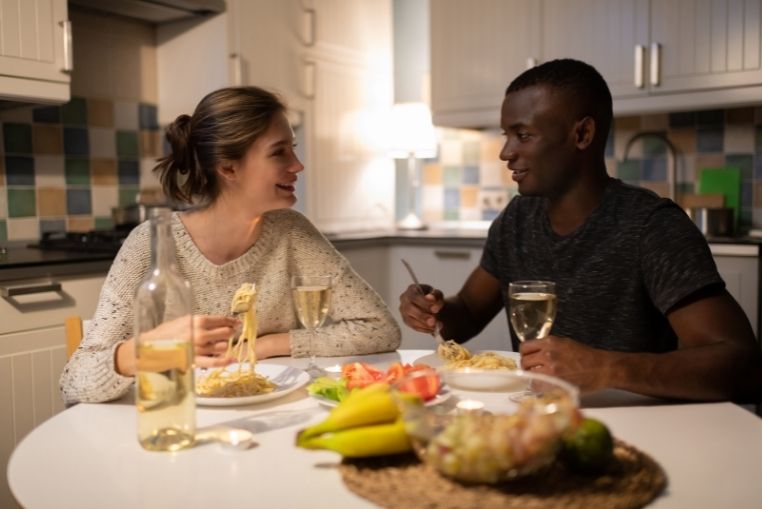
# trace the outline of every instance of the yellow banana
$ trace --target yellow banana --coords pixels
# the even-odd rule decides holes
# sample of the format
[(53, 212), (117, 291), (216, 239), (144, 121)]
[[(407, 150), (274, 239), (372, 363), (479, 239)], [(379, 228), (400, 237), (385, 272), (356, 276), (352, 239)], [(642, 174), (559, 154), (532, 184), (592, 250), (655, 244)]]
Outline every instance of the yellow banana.
[(399, 412), (397, 405), (388, 391), (376, 391), (362, 395), (358, 394), (355, 398), (345, 400), (333, 409), (325, 420), (301, 431), (297, 437), (298, 446), (302, 441), (324, 433), (333, 432), (351, 428), (391, 422), (397, 419)]
[(390, 391), (390, 387), (387, 383), (378, 382), (359, 389), (355, 389), (351, 390), (345, 399), (340, 404), (346, 404), (360, 398), (365, 397), (370, 394), (388, 392)]
[(398, 419), (394, 422), (369, 426), (356, 427), (333, 433), (327, 433), (304, 440), (298, 446), (309, 449), (328, 449), (339, 453), (345, 457), (364, 457), (397, 454), (410, 451), (411, 447), (402, 419)]

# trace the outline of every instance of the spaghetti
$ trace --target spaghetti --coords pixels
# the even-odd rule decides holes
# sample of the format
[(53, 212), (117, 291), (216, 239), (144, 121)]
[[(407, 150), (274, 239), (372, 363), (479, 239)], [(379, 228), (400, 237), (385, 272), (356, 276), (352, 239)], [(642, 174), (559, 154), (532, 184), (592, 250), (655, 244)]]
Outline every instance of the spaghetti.
[(452, 340), (441, 343), (437, 349), (437, 354), (445, 363), (445, 368), (450, 369), (463, 368), (468, 367), (482, 369), (505, 369), (514, 370), (518, 367), (515, 360), (493, 352), (483, 352), (472, 354), (468, 349)]

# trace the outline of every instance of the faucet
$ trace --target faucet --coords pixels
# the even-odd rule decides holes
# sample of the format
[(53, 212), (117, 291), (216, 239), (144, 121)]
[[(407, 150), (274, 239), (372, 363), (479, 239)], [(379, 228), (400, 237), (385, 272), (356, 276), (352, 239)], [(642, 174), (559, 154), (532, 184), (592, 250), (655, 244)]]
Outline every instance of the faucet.
[(677, 150), (673, 144), (669, 140), (664, 133), (656, 131), (644, 131), (634, 134), (628, 141), (624, 149), (623, 162), (628, 161), (628, 154), (634, 142), (639, 139), (646, 138), (653, 138), (661, 140), (667, 146), (669, 157), (667, 163), (667, 177), (669, 198), (674, 202), (676, 199), (676, 180), (677, 158)]

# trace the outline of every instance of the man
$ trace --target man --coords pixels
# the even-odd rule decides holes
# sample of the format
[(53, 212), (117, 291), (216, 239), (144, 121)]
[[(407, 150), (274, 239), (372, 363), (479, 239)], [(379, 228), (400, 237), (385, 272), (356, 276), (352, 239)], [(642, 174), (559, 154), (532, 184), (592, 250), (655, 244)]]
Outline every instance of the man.
[(501, 125), (506, 139), (500, 157), (512, 172), (520, 193), (492, 223), (482, 259), (457, 295), (444, 299), (441, 292), (428, 286), (425, 298), (413, 286), (400, 296), (400, 310), (406, 325), (424, 333), (432, 331), (437, 320), (442, 325), (444, 337), (463, 342), (478, 334), (503, 308), (510, 280), (555, 280), (558, 299), (557, 316), (549, 336), (520, 344), (521, 368), (564, 378), (586, 393), (604, 388), (616, 388), (659, 397), (698, 400), (744, 399), (757, 401), (762, 393), (762, 356), (745, 313), (725, 289), (704, 238), (678, 206), (645, 190), (608, 177), (603, 154), (612, 119), (612, 99), (605, 81), (591, 65), (568, 59), (548, 62), (523, 73), (508, 86), (501, 110)]

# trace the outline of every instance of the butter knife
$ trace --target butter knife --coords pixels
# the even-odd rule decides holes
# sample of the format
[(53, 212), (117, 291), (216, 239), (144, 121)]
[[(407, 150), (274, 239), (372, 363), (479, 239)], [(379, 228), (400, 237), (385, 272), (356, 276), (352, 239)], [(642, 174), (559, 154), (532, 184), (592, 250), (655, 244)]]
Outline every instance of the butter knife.
[[(405, 259), (401, 259), (402, 264), (404, 265), (421, 295), (427, 295), (420, 283), (411, 266)], [(441, 328), (440, 323), (436, 320), (434, 330), (431, 334), (437, 341), (440, 344), (444, 343), (445, 341), (441, 335)]]

